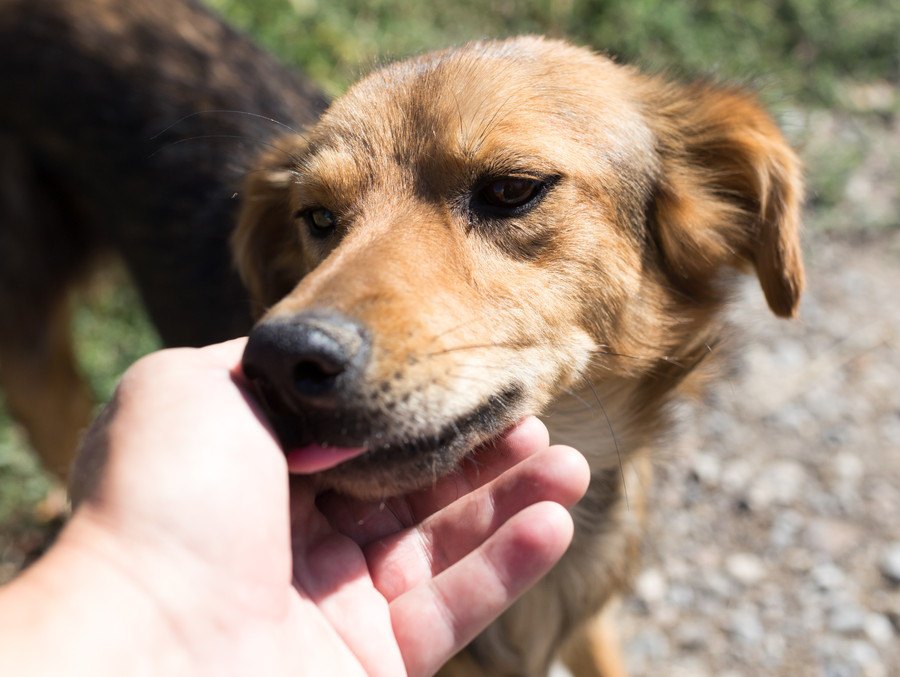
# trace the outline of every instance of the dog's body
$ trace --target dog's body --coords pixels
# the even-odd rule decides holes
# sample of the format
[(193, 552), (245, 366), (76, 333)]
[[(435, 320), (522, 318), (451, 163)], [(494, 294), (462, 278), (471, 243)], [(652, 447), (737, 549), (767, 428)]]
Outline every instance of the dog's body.
[(249, 158), (283, 127), (251, 114), (261, 114), (291, 125), (308, 125), (325, 105), (324, 97), (193, 0), (156, 0), (147, 3), (106, 0), (0, 0), (0, 81), (5, 103), (0, 109), (0, 381), (11, 410), (24, 425), (47, 466), (64, 475), (92, 403), (74, 365), (68, 323), (68, 291), (105, 251), (122, 256), (166, 345), (200, 345), (242, 334), (251, 326), (248, 299), (231, 264), (227, 242), (235, 222), (237, 192)]
[(797, 160), (766, 113), (744, 92), (706, 84), (674, 85), (563, 43), (524, 38), (510, 41), (478, 43), (387, 67), (369, 76), (336, 101), (307, 136), (287, 135), (266, 152), (246, 183), (242, 214), (234, 242), (237, 261), (263, 319), (251, 334), (244, 360), (245, 373), (256, 383), (291, 458), (311, 446), (366, 447), (368, 452), (321, 475), (322, 485), (365, 497), (392, 495), (427, 484), (524, 414), (544, 412), (553, 436), (580, 448), (590, 461), (594, 477), (587, 496), (575, 509), (576, 533), (572, 547), (554, 571), (476, 640), (449, 669), (508, 675), (542, 675), (561, 651), (579, 674), (609, 674), (618, 669), (599, 611), (626, 582), (635, 560), (647, 473), (646, 455), (668, 426), (667, 404), (714, 344), (735, 270), (754, 268), (773, 311), (786, 316), (795, 313), (803, 281), (797, 232), (802, 188)]

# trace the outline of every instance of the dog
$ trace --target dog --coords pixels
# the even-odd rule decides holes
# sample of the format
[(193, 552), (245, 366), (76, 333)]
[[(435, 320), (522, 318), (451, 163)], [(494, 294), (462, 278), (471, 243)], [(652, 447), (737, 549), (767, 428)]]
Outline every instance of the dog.
[(245, 334), (252, 325), (249, 300), (232, 265), (228, 240), (236, 222), (239, 188), (250, 159), (279, 131), (312, 123), (327, 103), (322, 93), (226, 25), (196, 0), (156, 0), (147, 3), (106, 0), (0, 0), (0, 81), (5, 103), (0, 109), (0, 382), (11, 412), (20, 421), (47, 468), (65, 477), (81, 432), (90, 420), (93, 399), (76, 368), (69, 329), (69, 294), (99, 262), (114, 254), (123, 260), (165, 345), (202, 345)]
[(446, 674), (543, 675), (560, 655), (577, 675), (621, 675), (621, 662), (604, 608), (626, 586), (636, 563), (652, 448), (671, 429), (670, 404), (709, 354), (722, 329), (721, 316), (740, 273), (754, 271), (774, 314), (793, 317), (805, 282), (798, 235), (803, 188), (799, 161), (755, 96), (743, 90), (708, 82), (679, 83), (620, 64), (578, 46), (534, 37), (473, 43), (380, 68), (349, 89), (305, 133), (286, 133), (263, 152), (246, 180), (232, 250), (258, 317), (243, 356), (243, 372), (254, 385), (290, 458), (309, 450), (363, 448), (368, 451), (317, 476), (320, 486), (362, 498), (387, 497), (428, 485), (527, 414), (543, 414), (553, 439), (565, 440), (585, 453), (593, 472), (587, 497), (572, 510), (577, 530), (571, 547), (557, 567), (445, 668)]

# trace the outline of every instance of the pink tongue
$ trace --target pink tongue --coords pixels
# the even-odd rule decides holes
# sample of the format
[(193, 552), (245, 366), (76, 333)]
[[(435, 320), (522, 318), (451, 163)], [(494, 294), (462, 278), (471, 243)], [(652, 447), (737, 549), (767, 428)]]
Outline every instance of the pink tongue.
[(286, 455), (289, 471), (298, 474), (310, 474), (330, 468), (361, 454), (367, 450), (365, 447), (350, 448), (325, 446), (314, 444), (307, 446), (290, 450)]

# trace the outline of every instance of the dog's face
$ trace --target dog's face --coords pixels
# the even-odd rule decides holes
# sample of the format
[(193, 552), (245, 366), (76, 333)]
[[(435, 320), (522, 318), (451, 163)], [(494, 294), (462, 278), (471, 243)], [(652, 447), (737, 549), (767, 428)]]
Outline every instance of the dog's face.
[(242, 216), (234, 241), (236, 260), (262, 315), (245, 352), (244, 371), (256, 382), (285, 446), (367, 447), (367, 453), (322, 475), (328, 485), (360, 496), (387, 495), (429, 483), (475, 447), (586, 378), (637, 383), (674, 358), (690, 359), (705, 335), (701, 331), (723, 300), (722, 272), (727, 268), (754, 265), (775, 312), (792, 314), (803, 281), (795, 239), (799, 185), (796, 161), (767, 116), (745, 95), (702, 87), (683, 91), (566, 44), (525, 38), (506, 42), (476, 44), (391, 66), (366, 78), (337, 101), (308, 135), (284, 137), (248, 178)]

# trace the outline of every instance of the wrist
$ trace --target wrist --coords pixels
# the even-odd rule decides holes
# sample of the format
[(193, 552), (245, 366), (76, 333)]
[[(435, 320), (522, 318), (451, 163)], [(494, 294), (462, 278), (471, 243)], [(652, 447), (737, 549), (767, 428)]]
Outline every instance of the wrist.
[(77, 513), (48, 553), (0, 592), (0, 674), (33, 675), (57, 674), (68, 675), (187, 674), (190, 662), (187, 650), (181, 647), (176, 628), (167, 624), (165, 613), (151, 591), (142, 586), (139, 579), (128, 571), (129, 559), (122, 546), (89, 519)]

